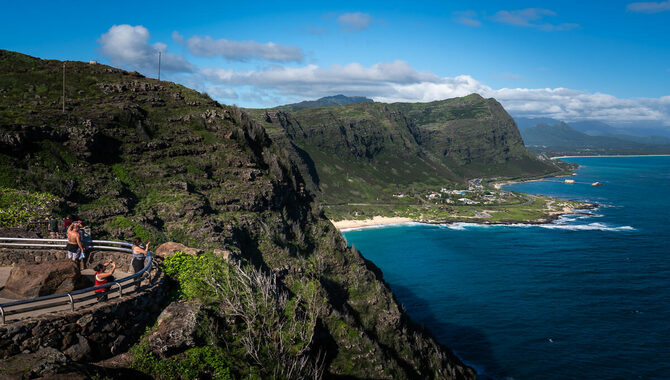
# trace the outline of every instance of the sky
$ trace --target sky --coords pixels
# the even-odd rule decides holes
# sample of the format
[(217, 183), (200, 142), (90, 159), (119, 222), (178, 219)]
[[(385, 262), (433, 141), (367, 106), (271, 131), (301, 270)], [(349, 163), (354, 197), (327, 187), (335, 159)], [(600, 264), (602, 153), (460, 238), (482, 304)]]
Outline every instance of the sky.
[(48, 59), (88, 61), (92, 60), (156, 77), (159, 50), (161, 54), (161, 79), (177, 82), (206, 93), (222, 103), (254, 108), (274, 106), (332, 95), (366, 96), (381, 102), (424, 102), (477, 93), (498, 99), (513, 117), (550, 117), (566, 121), (599, 120), (618, 126), (670, 126), (670, 1), (479, 1), (279, 2), (245, 1), (188, 2), (180, 1), (35, 1), (13, 2), (5, 0), (0, 17), (0, 48)]

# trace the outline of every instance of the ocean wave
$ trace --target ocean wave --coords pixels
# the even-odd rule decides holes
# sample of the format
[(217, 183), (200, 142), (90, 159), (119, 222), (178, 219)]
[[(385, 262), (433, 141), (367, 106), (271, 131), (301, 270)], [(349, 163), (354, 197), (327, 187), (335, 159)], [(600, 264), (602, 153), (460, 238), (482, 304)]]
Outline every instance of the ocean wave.
[(614, 227), (601, 223), (591, 223), (587, 224), (579, 224), (575, 225), (563, 224), (545, 224), (537, 225), (538, 227), (548, 229), (554, 229), (574, 231), (633, 231), (636, 229), (631, 226), (618, 226)]
[(458, 223), (440, 225), (440, 227), (458, 231), (463, 231), (469, 228), (513, 227), (522, 228), (540, 228), (556, 230), (577, 231), (606, 231), (610, 232), (631, 231), (637, 230), (631, 226), (611, 226), (603, 223), (575, 224), (567, 224), (564, 222), (574, 221), (574, 219), (568, 218), (561, 218), (554, 223), (540, 224), (519, 223), (509, 224), (489, 225), (485, 224), (469, 223), (462, 222)]

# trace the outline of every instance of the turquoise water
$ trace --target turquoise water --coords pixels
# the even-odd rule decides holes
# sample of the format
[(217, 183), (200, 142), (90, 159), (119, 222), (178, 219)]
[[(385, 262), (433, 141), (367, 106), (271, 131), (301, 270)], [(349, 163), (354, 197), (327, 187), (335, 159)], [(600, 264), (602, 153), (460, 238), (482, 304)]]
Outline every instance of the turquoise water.
[[(379, 267), (399, 300), (413, 319), (429, 328), (437, 338), (478, 371), (482, 378), (551, 379), (670, 379), (670, 200), (670, 157), (565, 158), (581, 165), (574, 185), (551, 182), (534, 182), (507, 186), (509, 190), (594, 202), (602, 206), (588, 214), (569, 215), (549, 225), (484, 226), (461, 224), (444, 226), (406, 225), (344, 232), (346, 239)], [(601, 187), (589, 186), (594, 180), (603, 183)]]

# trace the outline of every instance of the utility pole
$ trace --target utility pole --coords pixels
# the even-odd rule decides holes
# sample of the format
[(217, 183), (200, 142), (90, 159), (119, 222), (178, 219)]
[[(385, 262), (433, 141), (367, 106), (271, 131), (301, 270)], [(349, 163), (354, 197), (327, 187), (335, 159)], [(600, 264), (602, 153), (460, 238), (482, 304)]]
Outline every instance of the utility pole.
[(62, 113), (65, 113), (65, 70), (66, 64), (67, 63), (63, 62), (63, 76), (62, 95), (63, 99), (62, 108)]
[(161, 57), (161, 53), (159, 50), (158, 63), (158, 81), (160, 81), (160, 73)]

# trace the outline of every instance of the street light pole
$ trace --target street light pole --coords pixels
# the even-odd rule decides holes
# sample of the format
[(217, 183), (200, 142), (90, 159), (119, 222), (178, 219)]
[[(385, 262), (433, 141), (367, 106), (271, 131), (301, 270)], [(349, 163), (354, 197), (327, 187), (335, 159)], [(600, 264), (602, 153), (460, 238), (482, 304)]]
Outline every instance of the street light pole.
[(65, 70), (66, 64), (67, 63), (63, 62), (63, 76), (62, 95), (63, 99), (62, 106), (62, 113), (65, 113)]

